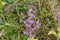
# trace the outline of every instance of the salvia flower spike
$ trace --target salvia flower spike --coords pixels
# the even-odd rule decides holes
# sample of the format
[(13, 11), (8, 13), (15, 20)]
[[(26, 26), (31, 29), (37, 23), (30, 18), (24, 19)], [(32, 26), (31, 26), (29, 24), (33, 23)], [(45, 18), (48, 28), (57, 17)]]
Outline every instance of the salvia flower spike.
[[(32, 12), (35, 7), (33, 6), (32, 2), (30, 2), (30, 4), (29, 4), (29, 10), (27, 11), (27, 14), (29, 17), (28, 18), (24, 19), (24, 26), (25, 26), (25, 28), (23, 32), (24, 34), (26, 34), (28, 37), (32, 37), (34, 34), (32, 34), (35, 30), (39, 29), (40, 26), (41, 26), (41, 23), (39, 22), (39, 19), (37, 19), (37, 21), (33, 20), (33, 18), (35, 18), (35, 15)], [(35, 24), (35, 25), (34, 24)], [(34, 26), (33, 25), (34, 25)]]

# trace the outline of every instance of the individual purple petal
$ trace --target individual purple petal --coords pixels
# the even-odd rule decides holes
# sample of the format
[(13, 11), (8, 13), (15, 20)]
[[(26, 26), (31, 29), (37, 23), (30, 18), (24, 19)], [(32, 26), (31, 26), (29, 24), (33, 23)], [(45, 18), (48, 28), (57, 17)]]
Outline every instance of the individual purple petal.
[(33, 31), (31, 27), (29, 28), (24, 29), (30, 31), (32, 32)]
[(32, 8), (30, 8), (27, 13), (28, 14), (30, 14), (32, 10)]
[(36, 22), (36, 24), (40, 26), (42, 24), (39, 22), (39, 18)]
[(38, 22), (37, 25), (41, 26), (40, 25), (42, 24)]
[(34, 24), (35, 22), (35, 21), (30, 19), (29, 17), (28, 19), (26, 19), (24, 20), (24, 24), (31, 23), (29, 24)]
[(30, 33), (25, 30), (22, 32), (28, 36), (30, 36)]
[(34, 24), (36, 22), (33, 20), (27, 19), (27, 22), (31, 24)]
[(41, 25), (41, 23), (37, 23), (36, 26), (38, 29)]
[(31, 26), (31, 25), (26, 23), (25, 26), (25, 27), (30, 28)]
[(25, 25), (27, 23), (27, 19), (25, 19), (24, 22)]
[(34, 24), (35, 23), (34, 20), (30, 20), (29, 23)]
[(33, 14), (28, 14), (29, 17), (35, 17), (35, 15)]
[(28, 12), (28, 14), (31, 13), (32, 9), (31, 7)]
[(35, 26), (39, 29), (40, 25)]
[(34, 32), (36, 30), (33, 28), (32, 27), (31, 32)]
[(33, 18), (31, 17), (27, 18), (30, 20)]

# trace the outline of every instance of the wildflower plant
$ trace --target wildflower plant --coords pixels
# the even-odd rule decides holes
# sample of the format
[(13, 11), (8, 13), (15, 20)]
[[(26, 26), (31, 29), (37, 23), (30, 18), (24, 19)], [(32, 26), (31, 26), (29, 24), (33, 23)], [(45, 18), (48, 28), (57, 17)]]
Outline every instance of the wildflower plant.
[(31, 37), (29, 38), (36, 36), (32, 33), (36, 30), (39, 29), (40, 25), (41, 27), (41, 23), (40, 23), (38, 18), (37, 21), (32, 19), (36, 17), (35, 16), (32, 11), (37, 9), (33, 6), (32, 2), (30, 2), (29, 7), (29, 9), (26, 14), (28, 15), (28, 18), (24, 19), (24, 24), (25, 28), (23, 32), (25, 33), (23, 34), (25, 34), (29, 37), (27, 38)]
[[(60, 36), (60, 30), (58, 26), (57, 25), (59, 24), (60, 25), (58, 21), (57, 23), (57, 20), (60, 21), (58, 20), (60, 19), (55, 20), (54, 17), (55, 16), (54, 13), (57, 13), (55, 10), (59, 4), (60, 2), (57, 0), (51, 0), (53, 1), (49, 0), (0, 0), (0, 40), (56, 40), (56, 38), (60, 38), (59, 34)], [(58, 1), (58, 5), (57, 4)], [(58, 27), (58, 30), (57, 28)], [(52, 34), (54, 35), (51, 35)], [(57, 36), (54, 36), (55, 35)]]

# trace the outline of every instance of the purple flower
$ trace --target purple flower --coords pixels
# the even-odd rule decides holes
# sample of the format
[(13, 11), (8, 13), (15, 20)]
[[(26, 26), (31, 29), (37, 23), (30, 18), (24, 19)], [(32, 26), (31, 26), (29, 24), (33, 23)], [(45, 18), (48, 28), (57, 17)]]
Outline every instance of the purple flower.
[(24, 21), (24, 24), (28, 23), (27, 22), (26, 18)]
[(22, 32), (28, 36), (30, 36), (30, 33), (25, 30)]
[(36, 22), (36, 26), (38, 29), (41, 25), (40, 21), (39, 23), (39, 18)]
[(28, 16), (33, 18), (34, 17), (36, 16), (33, 14), (28, 14)]
[(36, 28), (39, 29), (40, 25), (36, 25)]
[[(29, 9), (27, 13), (28, 17), (29, 16), (26, 20), (25, 18), (24, 21), (25, 28), (23, 32), (25, 32), (23, 33), (30, 37), (30, 36), (34, 34), (32, 34), (35, 30), (39, 29), (39, 28), (41, 24), (39, 21), (39, 19), (36, 21), (32, 19), (36, 16), (32, 13), (32, 9), (33, 11), (35, 7), (32, 5), (32, 2), (30, 2)], [(33, 29), (32, 27), (33, 25)], [(35, 24), (37, 25), (34, 25)]]
[(36, 22), (34, 20), (30, 20), (29, 23), (34, 24)]
[(34, 24), (36, 22), (33, 20), (27, 19), (27, 22), (31, 24)]
[(40, 26), (42, 24), (39, 22), (39, 18), (36, 22), (36, 24)]
[(35, 15), (31, 13), (32, 9), (31, 7), (30, 9), (27, 13), (29, 17), (35, 17)]
[(32, 29), (28, 29), (30, 30), (26, 29), (22, 32), (28, 36), (31, 36), (32, 31), (33, 33)]
[(31, 7), (28, 12), (27, 13), (27, 14), (31, 13), (32, 9)]
[(39, 22), (36, 24), (40, 26), (42, 24)]
[(33, 18), (31, 17), (27, 18), (30, 20)]
[(30, 24), (26, 23), (25, 26), (26, 28), (30, 28), (32, 26)]
[(35, 22), (35, 21), (30, 19), (29, 17), (28, 19), (26, 19), (24, 20), (24, 24), (31, 23), (29, 24), (34, 24)]
[(24, 29), (28, 31), (30, 32), (34, 32), (33, 31), (31, 27), (29, 28)]

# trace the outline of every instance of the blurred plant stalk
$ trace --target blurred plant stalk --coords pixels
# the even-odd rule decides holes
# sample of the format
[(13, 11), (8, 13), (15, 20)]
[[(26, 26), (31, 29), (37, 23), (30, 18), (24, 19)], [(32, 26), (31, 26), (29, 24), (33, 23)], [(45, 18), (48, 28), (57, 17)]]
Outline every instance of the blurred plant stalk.
[(3, 29), (0, 33), (0, 38), (3, 34), (4, 30)]

